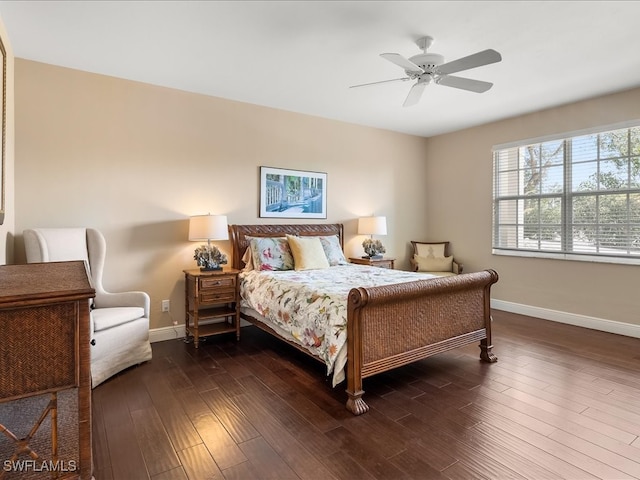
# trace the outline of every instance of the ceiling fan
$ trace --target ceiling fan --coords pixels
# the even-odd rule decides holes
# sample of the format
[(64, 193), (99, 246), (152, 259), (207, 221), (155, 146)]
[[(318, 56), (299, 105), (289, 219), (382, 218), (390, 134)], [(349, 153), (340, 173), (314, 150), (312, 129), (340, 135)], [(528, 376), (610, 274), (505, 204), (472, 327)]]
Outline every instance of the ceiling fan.
[(400, 78), (356, 85), (349, 87), (353, 88), (398, 81), (416, 80), (403, 104), (404, 107), (415, 105), (420, 99), (425, 88), (428, 84), (433, 83), (470, 91), (478, 93), (482, 93), (490, 89), (493, 85), (492, 83), (450, 75), (454, 73), (502, 61), (501, 55), (497, 51), (489, 49), (446, 63), (443, 56), (439, 54), (426, 52), (435, 40), (429, 36), (425, 36), (418, 39), (415, 44), (424, 52), (413, 56), (408, 59), (397, 53), (384, 53), (380, 56), (404, 69), (407, 76)]

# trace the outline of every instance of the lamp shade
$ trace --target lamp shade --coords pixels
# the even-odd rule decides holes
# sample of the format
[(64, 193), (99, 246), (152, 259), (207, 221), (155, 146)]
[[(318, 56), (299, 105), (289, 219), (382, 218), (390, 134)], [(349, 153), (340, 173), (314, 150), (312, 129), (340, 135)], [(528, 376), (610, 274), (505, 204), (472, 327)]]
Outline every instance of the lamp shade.
[(189, 240), (193, 241), (210, 240), (228, 240), (228, 230), (227, 217), (223, 215), (198, 215), (190, 217), (189, 226)]
[(386, 235), (387, 231), (386, 216), (372, 216), (370, 217), (365, 217), (359, 218), (358, 223), (358, 234), (371, 235)]

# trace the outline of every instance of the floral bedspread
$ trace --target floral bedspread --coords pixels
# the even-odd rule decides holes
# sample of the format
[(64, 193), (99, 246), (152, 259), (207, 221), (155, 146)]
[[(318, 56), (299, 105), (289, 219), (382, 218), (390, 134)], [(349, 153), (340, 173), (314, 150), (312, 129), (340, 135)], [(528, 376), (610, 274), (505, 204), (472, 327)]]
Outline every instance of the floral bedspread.
[(333, 374), (333, 387), (345, 379), (344, 369), (347, 358), (346, 336), (347, 330), (347, 297), (351, 288), (377, 286), (414, 281), (419, 279), (434, 278), (429, 274), (386, 269), (359, 265), (339, 265), (324, 269), (300, 271), (249, 271), (240, 273), (240, 285), (241, 307), (247, 307), (256, 311), (268, 321), (269, 326), (285, 338), (303, 347), (323, 360), (327, 366), (327, 375)]

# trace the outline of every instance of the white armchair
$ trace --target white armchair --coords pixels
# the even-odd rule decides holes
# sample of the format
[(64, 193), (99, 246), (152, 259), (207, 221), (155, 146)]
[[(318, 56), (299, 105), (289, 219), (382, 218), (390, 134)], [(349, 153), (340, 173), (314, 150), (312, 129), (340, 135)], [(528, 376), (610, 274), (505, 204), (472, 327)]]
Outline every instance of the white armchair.
[(114, 293), (105, 291), (102, 281), (106, 251), (106, 243), (103, 235), (98, 230), (89, 228), (48, 228), (44, 229), (28, 229), (23, 232), (27, 262), (31, 263), (82, 260), (86, 261), (96, 295), (91, 304), (91, 365), (92, 387), (95, 387), (117, 373), (131, 366), (145, 362), (152, 358), (152, 352), (149, 340), (149, 322), (150, 300), (148, 293), (137, 291)]

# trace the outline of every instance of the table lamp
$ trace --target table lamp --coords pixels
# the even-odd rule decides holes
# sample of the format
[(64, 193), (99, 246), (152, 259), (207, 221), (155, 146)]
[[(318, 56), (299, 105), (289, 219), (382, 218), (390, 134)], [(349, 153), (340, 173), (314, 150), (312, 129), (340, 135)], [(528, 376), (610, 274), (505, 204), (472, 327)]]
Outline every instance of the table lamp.
[(206, 240), (208, 245), (202, 245), (195, 250), (194, 257), (201, 271), (207, 271), (222, 270), (221, 264), (227, 264), (227, 257), (217, 247), (211, 244), (211, 240), (228, 240), (228, 230), (227, 217), (223, 215), (209, 215), (198, 215), (190, 217), (189, 226), (189, 241), (199, 241)]
[(362, 245), (367, 255), (362, 257), (365, 258), (378, 259), (383, 258), (381, 254), (386, 252), (385, 248), (382, 244), (380, 240), (374, 240), (372, 235), (386, 235), (387, 231), (386, 216), (371, 216), (369, 217), (362, 217), (358, 219), (358, 234), (370, 235), (370, 238), (364, 240)]

